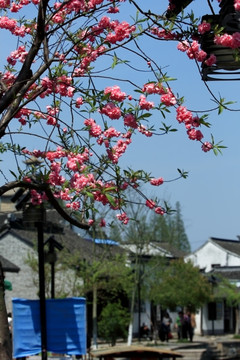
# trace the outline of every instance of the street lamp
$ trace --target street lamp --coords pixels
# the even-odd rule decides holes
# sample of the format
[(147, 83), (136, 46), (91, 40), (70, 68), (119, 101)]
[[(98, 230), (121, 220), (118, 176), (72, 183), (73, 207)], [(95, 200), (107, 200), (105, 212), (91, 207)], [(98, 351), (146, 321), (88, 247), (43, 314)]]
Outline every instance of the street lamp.
[[(207, 81), (240, 80), (240, 61), (238, 57), (239, 48), (235, 49), (215, 44), (214, 41), (214, 34), (212, 30), (210, 32), (203, 34), (201, 40), (201, 47), (207, 54), (209, 57), (212, 54), (216, 56), (216, 65), (208, 66), (203, 62), (202, 69), (202, 80)], [(240, 31), (240, 12), (235, 10), (234, 5), (234, 0), (222, 0), (220, 4), (220, 10), (218, 15), (207, 15), (203, 16), (202, 21), (210, 22), (213, 26), (217, 25), (223, 28), (225, 33), (232, 35), (233, 34)]]
[(16, 202), (15, 206), (17, 210), (23, 209), (23, 223), (28, 225), (33, 225), (37, 228), (38, 238), (38, 262), (39, 284), (39, 292), (40, 312), (41, 334), (41, 348), (42, 360), (47, 360), (47, 340), (46, 317), (46, 309), (45, 286), (44, 261), (44, 231), (43, 229), (45, 221), (46, 215), (46, 211), (43, 204), (36, 206), (29, 202), (31, 195), (29, 190), (27, 193), (25, 188), (20, 188), (12, 198), (11, 201), (15, 203)]
[(37, 229), (38, 237), (38, 261), (39, 283), (39, 292), (40, 312), (41, 334), (41, 354), (42, 360), (47, 360), (47, 338), (46, 315), (46, 307), (45, 288), (45, 284), (44, 261), (44, 232), (43, 228), (45, 221), (46, 215), (46, 211), (43, 204), (36, 206), (30, 203), (26, 203), (24, 207), (23, 212), (23, 223), (30, 223), (34, 224)]
[(56, 241), (54, 236), (50, 236), (46, 241), (44, 245), (48, 244), (49, 245), (48, 252), (45, 253), (45, 262), (50, 264), (51, 268), (51, 298), (54, 299), (55, 297), (55, 264), (57, 260), (57, 255), (55, 249), (58, 249), (60, 252), (63, 248), (63, 247), (60, 243)]

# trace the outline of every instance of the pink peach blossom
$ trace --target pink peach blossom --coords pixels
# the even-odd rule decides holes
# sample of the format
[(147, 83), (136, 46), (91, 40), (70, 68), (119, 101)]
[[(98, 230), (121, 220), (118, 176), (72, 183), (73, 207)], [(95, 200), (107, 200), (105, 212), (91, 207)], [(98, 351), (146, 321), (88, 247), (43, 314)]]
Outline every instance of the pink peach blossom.
[(158, 178), (154, 178), (150, 180), (150, 184), (156, 186), (162, 185), (164, 181), (162, 177)]

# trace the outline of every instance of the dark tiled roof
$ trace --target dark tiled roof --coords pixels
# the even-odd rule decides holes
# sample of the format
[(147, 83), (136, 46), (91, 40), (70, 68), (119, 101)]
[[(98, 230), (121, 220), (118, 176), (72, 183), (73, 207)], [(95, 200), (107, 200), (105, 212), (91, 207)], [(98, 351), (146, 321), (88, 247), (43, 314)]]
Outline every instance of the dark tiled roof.
[[(172, 245), (166, 242), (152, 241), (151, 240), (148, 244), (144, 244), (141, 252), (141, 256), (146, 259), (148, 259), (155, 256), (160, 255), (170, 259), (176, 259), (184, 257), (187, 254)], [(139, 247), (136, 243), (127, 244), (123, 243), (122, 246), (127, 250), (128, 248), (129, 255), (134, 258), (135, 257), (135, 253), (139, 252), (140, 248)]]
[(225, 267), (216, 267), (208, 274), (214, 274), (214, 276), (221, 276), (230, 280), (240, 280), (240, 266), (227, 266)]
[[(62, 245), (66, 251), (74, 254), (78, 253), (83, 260), (90, 261), (95, 257), (100, 259), (104, 253), (104, 258), (105, 258), (119, 254), (124, 254), (125, 252), (122, 248), (116, 245), (100, 244), (96, 244), (90, 239), (85, 239), (80, 236), (76, 233), (69, 227), (64, 227), (61, 233), (59, 232), (53, 234), (56, 241)], [(32, 229), (28, 230), (19, 228), (15, 228), (10, 225), (2, 227), (4, 228), (0, 232), (0, 240), (6, 233), (10, 233), (14, 236), (18, 238), (25, 243), (32, 247), (37, 244), (37, 237), (38, 239), (37, 229)], [(44, 233), (44, 241), (45, 243), (52, 234)]]
[[(8, 213), (1, 213), (0, 216), (0, 229), (7, 226), (16, 229), (22, 229), (26, 228), (31, 229), (29, 228), (35, 229), (34, 224), (30, 223), (26, 225), (23, 221), (22, 211), (16, 212), (18, 211), (7, 214)], [(44, 226), (44, 231), (48, 233), (59, 233), (63, 232), (63, 228), (67, 226), (67, 225), (64, 219), (54, 210), (48, 209), (46, 212), (46, 222)]]
[(186, 253), (181, 250), (178, 249), (174, 246), (173, 245), (166, 242), (161, 242), (159, 243), (158, 243), (160, 248), (162, 248), (162, 249), (167, 251), (167, 252), (171, 253), (171, 255), (175, 258), (181, 258), (187, 255), (186, 254)]
[(227, 251), (234, 253), (240, 256), (240, 241), (238, 240), (231, 240), (223, 239), (212, 237), (209, 239)]
[(84, 259), (87, 261), (92, 261), (95, 257), (98, 259), (104, 257), (105, 260), (109, 257), (119, 255), (123, 255), (125, 252), (121, 247), (116, 245), (102, 244), (96, 244), (90, 239), (83, 238), (71, 230), (72, 229), (64, 229), (64, 234), (57, 234), (54, 236), (56, 240), (66, 248), (69, 252), (74, 253), (78, 252), (82, 259)]
[(20, 268), (2, 256), (0, 254), (0, 261), (2, 265), (4, 273), (5, 272), (19, 272)]

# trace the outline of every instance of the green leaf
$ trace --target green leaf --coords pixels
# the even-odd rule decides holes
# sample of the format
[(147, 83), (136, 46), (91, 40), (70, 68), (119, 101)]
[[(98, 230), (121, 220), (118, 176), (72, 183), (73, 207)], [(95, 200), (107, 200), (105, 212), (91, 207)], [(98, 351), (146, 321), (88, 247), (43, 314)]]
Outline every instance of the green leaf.
[(138, 117), (138, 121), (139, 120), (151, 117), (153, 115), (150, 113), (145, 113), (141, 115)]
[(111, 66), (112, 69), (117, 65), (118, 61), (118, 59), (116, 55), (114, 54), (113, 58), (113, 62)]
[(17, 175), (11, 170), (9, 170), (12, 175), (17, 179)]
[(114, 207), (116, 206), (116, 204), (115, 200), (110, 194), (106, 193), (105, 194), (105, 195), (107, 198), (110, 204)]
[(223, 112), (224, 108), (225, 110), (228, 106), (229, 105), (236, 103), (233, 101), (229, 101), (225, 102), (225, 98), (220, 98), (219, 103), (218, 111), (218, 115), (219, 115)]
[(116, 188), (112, 186), (113, 187), (108, 187), (103, 189), (103, 193), (106, 194), (107, 192), (116, 191)]
[(181, 170), (178, 168), (177, 170), (181, 176), (182, 177), (185, 179), (188, 177), (188, 172), (187, 172), (183, 170)]
[(219, 115), (223, 112), (224, 108), (223, 105), (219, 105), (218, 111), (218, 115)]
[(86, 191), (86, 194), (89, 198), (94, 199), (94, 195), (90, 192)]

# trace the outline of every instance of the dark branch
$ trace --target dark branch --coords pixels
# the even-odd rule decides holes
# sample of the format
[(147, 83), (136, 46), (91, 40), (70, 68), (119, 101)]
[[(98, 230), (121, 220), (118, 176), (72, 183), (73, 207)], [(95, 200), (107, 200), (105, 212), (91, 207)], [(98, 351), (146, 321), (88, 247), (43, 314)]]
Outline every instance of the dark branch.
[[(31, 79), (32, 75), (31, 66), (35, 57), (37, 54), (41, 45), (44, 40), (45, 36), (45, 23), (46, 11), (48, 0), (42, 0), (39, 5), (36, 36), (32, 45), (28, 53), (21, 69), (14, 83), (10, 89), (4, 94), (0, 100), (0, 114), (11, 105), (16, 98), (18, 93), (27, 82)], [(5, 130), (7, 126), (11, 119), (9, 116), (7, 119), (3, 121), (0, 127), (0, 138), (5, 134)], [(14, 108), (13, 111), (14, 114)]]
[(5, 193), (10, 190), (15, 188), (19, 188), (19, 187), (31, 190), (32, 189), (39, 191), (44, 191), (48, 198), (50, 203), (61, 216), (67, 221), (72, 224), (72, 225), (85, 230), (89, 229), (89, 225), (84, 223), (82, 223), (71, 217), (61, 206), (55, 198), (48, 184), (44, 183), (46, 184), (29, 183), (21, 181), (12, 181), (0, 187), (0, 197)]

